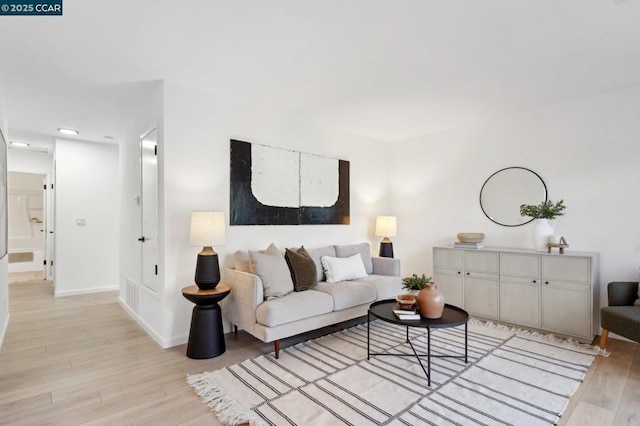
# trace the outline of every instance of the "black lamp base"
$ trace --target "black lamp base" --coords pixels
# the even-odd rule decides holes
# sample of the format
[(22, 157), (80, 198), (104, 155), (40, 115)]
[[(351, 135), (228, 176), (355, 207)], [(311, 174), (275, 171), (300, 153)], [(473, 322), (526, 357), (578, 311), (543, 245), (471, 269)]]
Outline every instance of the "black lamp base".
[(207, 290), (214, 289), (220, 281), (220, 274), (218, 257), (217, 252), (213, 254), (198, 254), (198, 256), (195, 274), (195, 284), (202, 290)]
[(394, 256), (393, 250), (393, 246), (392, 242), (381, 242), (380, 244), (379, 257), (382, 257), (393, 258)]

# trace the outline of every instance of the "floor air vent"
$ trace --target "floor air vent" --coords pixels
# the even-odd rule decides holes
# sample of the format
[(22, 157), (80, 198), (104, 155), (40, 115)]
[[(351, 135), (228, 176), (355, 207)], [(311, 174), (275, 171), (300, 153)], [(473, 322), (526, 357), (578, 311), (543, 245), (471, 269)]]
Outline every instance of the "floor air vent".
[(126, 280), (126, 298), (125, 302), (130, 309), (137, 314), (138, 312), (138, 303), (139, 285), (132, 280), (128, 278)]

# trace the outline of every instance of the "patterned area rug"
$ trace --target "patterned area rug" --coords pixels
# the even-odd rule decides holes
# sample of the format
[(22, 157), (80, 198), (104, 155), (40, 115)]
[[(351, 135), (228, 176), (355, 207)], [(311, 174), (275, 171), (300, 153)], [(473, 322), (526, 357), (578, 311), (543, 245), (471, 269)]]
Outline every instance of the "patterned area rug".
[[(432, 379), (430, 388), (424, 373), (415, 357), (376, 356), (367, 361), (367, 324), (361, 325), (284, 349), (277, 361), (271, 354), (248, 360), (217, 371), (188, 376), (187, 380), (205, 404), (211, 407), (224, 424), (287, 425), (326, 425), (341, 424), (364, 425), (450, 425), (480, 424), (485, 425), (547, 425), (556, 423), (572, 395), (581, 383), (588, 368), (599, 352), (598, 348), (539, 334), (471, 320), (469, 324), (468, 363), (456, 358), (431, 358)], [(375, 320), (371, 325), (371, 351), (401, 354), (412, 354), (411, 348), (405, 342), (405, 328)], [(464, 326), (454, 328), (433, 330), (431, 334), (432, 355), (464, 354)], [(417, 350), (426, 349), (426, 329), (410, 329), (410, 337)]]

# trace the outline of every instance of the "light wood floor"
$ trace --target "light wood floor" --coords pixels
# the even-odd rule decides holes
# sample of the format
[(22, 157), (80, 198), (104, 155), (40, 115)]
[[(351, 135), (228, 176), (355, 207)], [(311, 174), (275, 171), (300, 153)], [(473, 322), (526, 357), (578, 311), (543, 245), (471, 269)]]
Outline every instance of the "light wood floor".
[[(186, 384), (185, 378), (187, 374), (217, 369), (269, 351), (273, 348), (242, 332), (226, 335), (227, 353), (211, 360), (191, 360), (185, 356), (185, 345), (163, 350), (121, 309), (114, 292), (54, 299), (52, 285), (44, 280), (10, 285), (10, 324), (0, 355), (0, 424), (58, 424), (63, 425), (86, 424), (218, 424), (215, 417)], [(612, 354), (609, 358), (598, 357), (590, 369), (584, 382), (573, 397), (560, 423), (564, 425), (640, 425), (640, 345), (610, 338), (608, 348)], [(283, 346), (296, 343), (298, 338), (283, 342)]]

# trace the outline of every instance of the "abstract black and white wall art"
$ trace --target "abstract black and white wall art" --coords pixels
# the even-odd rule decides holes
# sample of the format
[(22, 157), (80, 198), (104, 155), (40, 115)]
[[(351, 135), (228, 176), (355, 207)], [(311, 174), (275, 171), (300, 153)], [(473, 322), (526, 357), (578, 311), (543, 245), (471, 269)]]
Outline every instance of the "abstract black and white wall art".
[(316, 224), (350, 224), (349, 186), (349, 162), (333, 158), (235, 140), (231, 140), (230, 151), (230, 225), (293, 225)]

